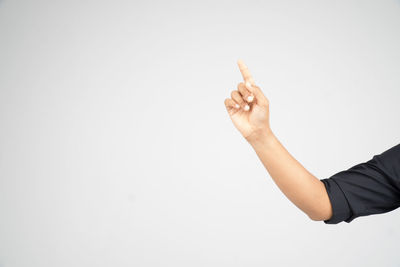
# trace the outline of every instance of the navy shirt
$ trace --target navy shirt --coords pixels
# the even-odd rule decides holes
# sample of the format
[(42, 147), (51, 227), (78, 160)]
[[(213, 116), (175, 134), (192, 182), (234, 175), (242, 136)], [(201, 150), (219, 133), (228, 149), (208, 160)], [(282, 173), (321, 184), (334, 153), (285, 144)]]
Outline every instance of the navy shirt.
[(400, 144), (399, 144), (379, 154), (373, 156), (370, 160), (356, 165), (346, 170), (338, 172), (329, 178), (321, 179), (325, 186), (332, 206), (333, 214), (331, 218), (323, 222), (327, 224), (336, 224), (344, 221), (348, 223), (360, 216), (364, 216), (388, 212), (400, 207)]

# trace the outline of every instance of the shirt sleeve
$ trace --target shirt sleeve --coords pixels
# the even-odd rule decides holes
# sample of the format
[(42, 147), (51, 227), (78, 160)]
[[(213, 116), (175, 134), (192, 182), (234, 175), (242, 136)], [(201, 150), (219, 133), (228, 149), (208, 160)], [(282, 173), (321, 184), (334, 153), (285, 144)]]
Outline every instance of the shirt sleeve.
[(348, 223), (358, 217), (388, 212), (400, 207), (400, 143), (380, 154), (374, 155), (370, 160), (356, 165), (346, 170), (337, 173), (328, 178), (321, 179), (325, 186), (332, 206), (333, 214), (331, 218), (323, 222), (327, 224), (336, 224), (344, 221)]

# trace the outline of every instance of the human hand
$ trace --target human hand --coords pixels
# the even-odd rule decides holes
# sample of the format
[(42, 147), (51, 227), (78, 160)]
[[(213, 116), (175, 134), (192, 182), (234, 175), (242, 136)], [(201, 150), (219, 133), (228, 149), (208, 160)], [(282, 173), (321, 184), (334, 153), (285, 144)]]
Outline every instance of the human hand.
[(234, 125), (248, 142), (258, 138), (259, 135), (271, 133), (269, 118), (269, 101), (265, 96), (261, 90), (255, 83), (247, 67), (242, 60), (238, 60), (237, 64), (243, 77), (244, 82), (239, 83), (237, 87), (238, 89), (231, 92), (231, 98), (226, 98), (224, 102), (229, 115)]

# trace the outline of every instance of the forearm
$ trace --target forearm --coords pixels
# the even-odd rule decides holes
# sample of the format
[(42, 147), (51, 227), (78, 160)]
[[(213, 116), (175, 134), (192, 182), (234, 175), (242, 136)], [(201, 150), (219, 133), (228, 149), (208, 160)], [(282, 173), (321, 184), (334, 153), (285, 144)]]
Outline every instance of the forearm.
[(318, 178), (313, 175), (298, 162), (286, 149), (272, 132), (272, 130), (252, 137), (246, 138), (253, 148), (263, 164), (276, 184), (289, 200), (309, 216), (312, 220), (322, 220), (329, 219), (332, 215), (332, 208), (324, 184)]

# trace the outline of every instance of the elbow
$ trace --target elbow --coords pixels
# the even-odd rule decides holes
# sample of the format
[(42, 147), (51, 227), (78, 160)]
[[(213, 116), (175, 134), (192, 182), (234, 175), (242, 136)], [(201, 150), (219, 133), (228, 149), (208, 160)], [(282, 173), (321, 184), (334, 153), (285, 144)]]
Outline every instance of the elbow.
[(328, 195), (325, 190), (321, 190), (324, 194), (320, 197), (317, 198), (313, 203), (312, 207), (308, 210), (307, 214), (310, 219), (314, 221), (322, 221), (329, 220), (333, 215), (333, 208), (332, 206)]
[(320, 221), (319, 217), (313, 214), (307, 214), (307, 215), (309, 218), (310, 219), (313, 221)]
[(332, 216), (332, 210), (330, 209), (325, 209), (327, 210), (323, 210), (315, 212), (311, 212), (307, 214), (310, 219), (314, 221), (322, 221), (329, 220)]
[(323, 221), (328, 219), (330, 219), (325, 216), (322, 216), (318, 214), (308, 214), (308, 217), (313, 221)]

